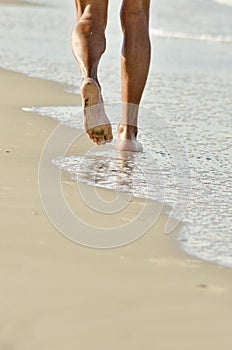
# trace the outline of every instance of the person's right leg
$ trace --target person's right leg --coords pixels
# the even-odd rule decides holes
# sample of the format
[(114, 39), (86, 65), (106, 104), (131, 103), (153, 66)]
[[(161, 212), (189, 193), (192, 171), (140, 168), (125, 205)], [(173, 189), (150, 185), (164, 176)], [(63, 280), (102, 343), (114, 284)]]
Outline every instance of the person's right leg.
[(121, 11), (121, 21), (124, 38), (121, 59), (121, 74), (122, 96), (123, 107), (122, 116), (118, 129), (119, 149), (124, 150), (133, 150), (135, 151), (140, 149), (139, 145), (136, 139), (137, 133), (137, 126), (138, 110), (143, 91), (145, 86), (148, 74), (150, 62), (150, 43), (148, 25), (149, 27), (149, 14), (150, 0), (123, 0)]
[(81, 92), (84, 115), (84, 123), (86, 131), (89, 136), (95, 143), (100, 144), (112, 141), (112, 132), (110, 123), (105, 113), (101, 94), (101, 90), (97, 74), (98, 65), (102, 54), (104, 53), (106, 44), (105, 33), (107, 18), (108, 0), (75, 0), (78, 22), (73, 31), (72, 36), (72, 48), (73, 54), (79, 65), (82, 76)]

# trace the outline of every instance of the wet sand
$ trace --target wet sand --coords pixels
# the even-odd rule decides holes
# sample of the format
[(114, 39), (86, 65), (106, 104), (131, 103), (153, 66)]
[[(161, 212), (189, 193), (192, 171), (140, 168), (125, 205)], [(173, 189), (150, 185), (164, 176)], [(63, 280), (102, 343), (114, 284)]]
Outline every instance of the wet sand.
[[(1, 154), (0, 215), (0, 243), (1, 247), (0, 262), (1, 307), (0, 320), (0, 349), (34, 350), (93, 349), (182, 349), (231, 349), (232, 343), (231, 333), (232, 329), (232, 270), (203, 262), (188, 256), (179, 250), (174, 234), (165, 236), (164, 229), (167, 217), (163, 214), (149, 232), (134, 243), (117, 249), (103, 250), (90, 249), (76, 244), (65, 238), (52, 226), (41, 205), (38, 186), (38, 168), (40, 156), (45, 142), (58, 123), (34, 114), (22, 111), (23, 106), (69, 105), (80, 104), (79, 96), (66, 93), (63, 86), (51, 82), (29, 78), (19, 74), (1, 70), (0, 88), (1, 102), (0, 116), (1, 120), (0, 139)], [(64, 191), (68, 200), (84, 219), (91, 221), (88, 210), (75, 189), (75, 184), (64, 176), (63, 181)], [(95, 218), (92, 224), (110, 226), (113, 222), (110, 214), (102, 214)], [(109, 199), (112, 192), (99, 190), (100, 195)], [(83, 150), (89, 147), (90, 143), (84, 136), (83, 141)], [(132, 199), (138, 206), (140, 200)], [(115, 220), (121, 220), (120, 213)], [(133, 206), (128, 217), (133, 214)]]

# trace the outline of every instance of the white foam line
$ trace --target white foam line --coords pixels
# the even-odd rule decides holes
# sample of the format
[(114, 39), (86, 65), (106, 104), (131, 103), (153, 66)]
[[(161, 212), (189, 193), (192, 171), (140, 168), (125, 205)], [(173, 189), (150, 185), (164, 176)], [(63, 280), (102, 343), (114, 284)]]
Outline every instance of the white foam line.
[(232, 43), (232, 37), (230, 36), (214, 36), (209, 34), (205, 34), (197, 35), (179, 32), (173, 32), (165, 31), (161, 29), (156, 29), (150, 28), (150, 33), (155, 36), (165, 38), (171, 38), (185, 40), (205, 41), (223, 43)]
[(220, 4), (228, 6), (231, 6), (232, 8), (232, 0), (214, 0), (214, 2)]

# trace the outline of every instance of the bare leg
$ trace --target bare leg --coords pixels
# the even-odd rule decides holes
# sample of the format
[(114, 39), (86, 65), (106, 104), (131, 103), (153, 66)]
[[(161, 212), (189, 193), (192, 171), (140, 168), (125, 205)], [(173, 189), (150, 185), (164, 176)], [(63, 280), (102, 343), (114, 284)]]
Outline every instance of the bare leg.
[(101, 56), (104, 52), (106, 47), (105, 30), (107, 22), (107, 18), (108, 0), (75, 0), (76, 6), (78, 23), (75, 27), (72, 34), (72, 48), (73, 54), (79, 65), (82, 76), (81, 92), (84, 117), (84, 124), (87, 134), (96, 144), (101, 144), (112, 141), (112, 132), (110, 123), (105, 113), (101, 94), (101, 90), (97, 75), (98, 66)]
[(137, 122), (139, 105), (146, 82), (148, 74), (150, 62), (150, 43), (148, 25), (149, 27), (149, 14), (150, 0), (124, 0), (121, 9), (121, 21), (124, 38), (121, 59), (121, 74), (122, 96), (123, 107), (121, 120), (118, 127), (118, 149), (137, 151), (141, 150), (141, 145), (136, 141), (137, 133)]

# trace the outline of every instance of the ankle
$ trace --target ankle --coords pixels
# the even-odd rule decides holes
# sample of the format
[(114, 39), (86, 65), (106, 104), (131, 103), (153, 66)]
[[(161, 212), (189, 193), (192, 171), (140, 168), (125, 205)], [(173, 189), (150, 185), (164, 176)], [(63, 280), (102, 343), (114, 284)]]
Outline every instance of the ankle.
[(136, 139), (138, 130), (137, 127), (132, 125), (119, 123), (118, 128), (118, 137), (121, 138), (128, 139), (132, 139), (130, 140)]

